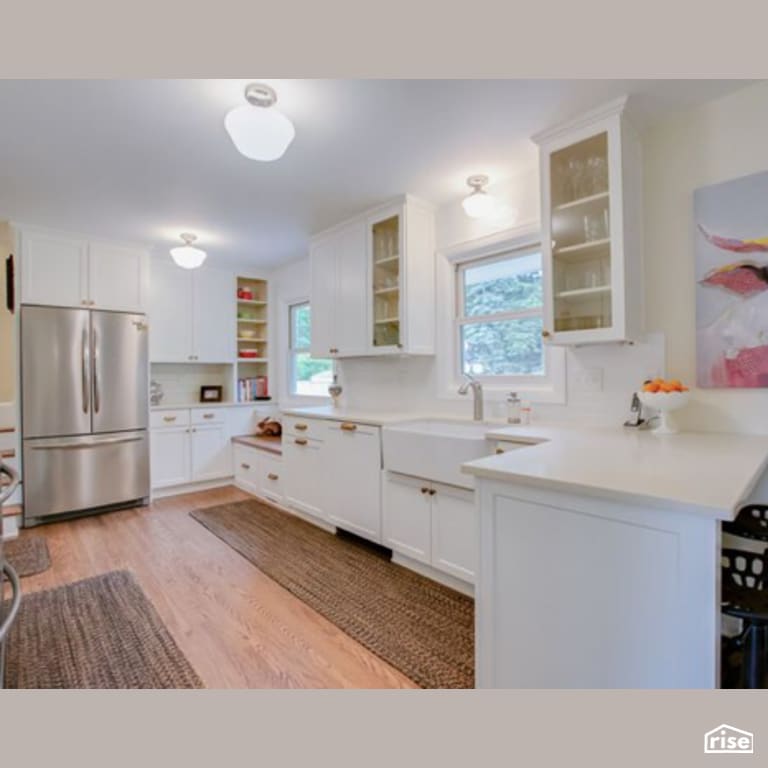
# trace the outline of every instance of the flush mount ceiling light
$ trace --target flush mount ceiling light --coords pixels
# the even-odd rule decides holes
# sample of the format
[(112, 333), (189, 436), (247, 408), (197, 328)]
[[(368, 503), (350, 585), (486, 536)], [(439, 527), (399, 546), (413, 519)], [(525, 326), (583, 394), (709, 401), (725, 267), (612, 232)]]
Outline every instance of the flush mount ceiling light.
[(248, 103), (232, 109), (226, 116), (225, 123), (226, 129), (239, 152), (250, 159), (267, 162), (279, 159), (284, 153), (295, 136), (295, 129), (290, 120), (274, 107), (277, 97), (275, 90), (269, 86), (261, 83), (251, 83), (245, 87), (245, 98)]
[(200, 267), (203, 263), (207, 256), (206, 252), (198, 248), (192, 247), (191, 244), (197, 240), (196, 235), (189, 233), (181, 233), (180, 238), (184, 241), (184, 245), (170, 249), (170, 253), (175, 263), (180, 267), (187, 269), (194, 269)]
[(482, 218), (490, 215), (494, 212), (495, 206), (495, 200), (486, 192), (484, 188), (489, 182), (488, 176), (484, 175), (474, 175), (467, 178), (467, 184), (472, 188), (472, 192), (462, 201), (462, 205), (466, 214), (472, 218)]

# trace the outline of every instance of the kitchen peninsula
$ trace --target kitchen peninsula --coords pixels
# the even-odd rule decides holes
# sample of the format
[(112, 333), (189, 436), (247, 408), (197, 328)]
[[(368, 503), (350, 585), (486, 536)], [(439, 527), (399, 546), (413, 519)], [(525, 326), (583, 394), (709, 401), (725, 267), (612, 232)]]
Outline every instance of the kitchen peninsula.
[(534, 426), (505, 428), (489, 433), (489, 439), (517, 440), (528, 447), (464, 464), (463, 471), (475, 476), (479, 519), (479, 568), (475, 582), (477, 687), (524, 688), (715, 688), (719, 687), (721, 522), (731, 520), (752, 495), (765, 499), (765, 491), (758, 492), (768, 459), (768, 437), (696, 433), (661, 436), (630, 430)]

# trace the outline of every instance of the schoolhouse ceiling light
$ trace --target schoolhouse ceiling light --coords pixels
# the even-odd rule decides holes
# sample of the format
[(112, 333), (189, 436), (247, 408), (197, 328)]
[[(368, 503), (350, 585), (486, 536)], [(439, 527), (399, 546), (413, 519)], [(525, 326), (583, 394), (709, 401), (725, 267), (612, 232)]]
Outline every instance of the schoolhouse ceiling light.
[(191, 244), (197, 240), (196, 235), (189, 233), (183, 233), (179, 236), (184, 241), (184, 245), (170, 249), (170, 253), (174, 262), (180, 267), (187, 269), (194, 269), (200, 267), (203, 263), (207, 256), (206, 252), (198, 248), (193, 247)]
[(489, 182), (488, 176), (484, 175), (473, 175), (467, 178), (467, 185), (473, 190), (462, 202), (465, 213), (472, 218), (481, 218), (489, 216), (494, 212), (495, 202), (492, 196), (490, 196), (484, 188)]
[(241, 154), (250, 159), (265, 162), (277, 160), (283, 155), (295, 136), (295, 130), (291, 121), (274, 106), (277, 100), (276, 90), (266, 84), (253, 82), (245, 87), (245, 98), (248, 103), (237, 107), (228, 112), (225, 119), (225, 127), (235, 146)]

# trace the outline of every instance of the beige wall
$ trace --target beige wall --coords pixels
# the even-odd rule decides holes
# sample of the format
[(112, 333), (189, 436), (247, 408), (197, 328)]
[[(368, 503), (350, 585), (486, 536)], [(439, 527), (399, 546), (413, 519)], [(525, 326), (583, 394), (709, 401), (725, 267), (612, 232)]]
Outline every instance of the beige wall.
[[(662, 330), (667, 338), (667, 374), (694, 384), (696, 373), (695, 298), (693, 240), (693, 193), (696, 188), (768, 169), (768, 83), (764, 82), (738, 91), (670, 119), (649, 130), (644, 137), (645, 173), (645, 209), (646, 305), (648, 330)], [(688, 426), (721, 431), (768, 432), (768, 391), (711, 389), (694, 391), (694, 403), (681, 413)], [(765, 229), (768, 236), (768, 203), (767, 199)]]
[(5, 271), (5, 261), (13, 248), (13, 238), (10, 226), (6, 223), (0, 223), (0, 362), (0, 403), (13, 401), (15, 384), (15, 364), (13, 326), (13, 316), (6, 308)]

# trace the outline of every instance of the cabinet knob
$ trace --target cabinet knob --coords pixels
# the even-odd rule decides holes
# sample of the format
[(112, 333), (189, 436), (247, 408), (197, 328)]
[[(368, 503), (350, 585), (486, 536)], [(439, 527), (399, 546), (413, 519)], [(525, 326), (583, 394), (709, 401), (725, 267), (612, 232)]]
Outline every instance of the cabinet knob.
[(503, 448), (497, 447), (495, 451), (496, 454), (501, 454), (505, 453), (505, 450)]
[(426, 494), (429, 493), (429, 488), (427, 487), (423, 487), (420, 489), (422, 494)]
[(252, 467), (249, 464), (245, 463), (241, 463), (241, 468), (247, 470), (248, 470)]
[(550, 331), (544, 330), (542, 332), (542, 337), (545, 338), (549, 338), (551, 335)]
[(205, 413), (207, 414), (203, 414), (203, 418), (206, 419), (213, 419), (215, 416), (215, 414), (211, 413)]
[(429, 495), (432, 496), (436, 495), (437, 491), (434, 489), (429, 489)]
[(278, 480), (279, 478), (278, 474), (270, 473), (267, 476), (269, 480), (274, 481)]
[(308, 425), (303, 423), (298, 423), (294, 425), (296, 430), (301, 431), (305, 431), (308, 429)]
[(303, 446), (307, 445), (308, 440), (301, 438), (296, 438), (294, 442), (298, 445)]
[(357, 429), (357, 425), (352, 423), (346, 423), (346, 422), (341, 424), (340, 429), (344, 431), (351, 432), (356, 430)]
[(169, 423), (175, 422), (177, 418), (176, 416), (165, 416), (164, 418), (163, 416), (163, 421)]

